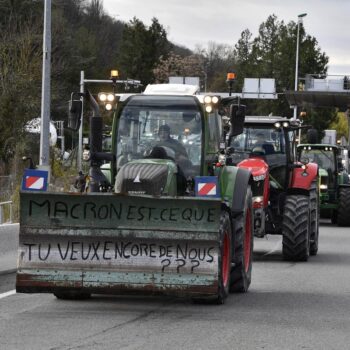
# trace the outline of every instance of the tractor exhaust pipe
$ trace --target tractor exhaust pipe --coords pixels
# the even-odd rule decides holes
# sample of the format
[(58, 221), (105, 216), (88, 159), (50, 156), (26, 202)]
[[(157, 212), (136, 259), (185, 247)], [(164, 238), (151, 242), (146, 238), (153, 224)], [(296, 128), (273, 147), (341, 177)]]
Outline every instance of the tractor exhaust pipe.
[(89, 175), (90, 179), (89, 188), (89, 192), (100, 192), (101, 184), (108, 182), (101, 170), (100, 167), (103, 163), (103, 160), (111, 160), (111, 155), (102, 152), (102, 142), (103, 124), (103, 120), (100, 114), (99, 106), (98, 104), (90, 92), (91, 91), (87, 91), (86, 97), (91, 107), (93, 112), (90, 118), (90, 134), (89, 132), (90, 140), (90, 166)]

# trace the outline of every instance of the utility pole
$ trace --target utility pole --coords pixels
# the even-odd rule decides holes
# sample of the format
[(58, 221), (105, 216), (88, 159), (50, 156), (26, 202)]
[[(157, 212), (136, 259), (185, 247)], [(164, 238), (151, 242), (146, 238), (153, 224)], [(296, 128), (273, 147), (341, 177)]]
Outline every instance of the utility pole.
[[(79, 131), (78, 144), (77, 164), (77, 167), (79, 171), (82, 171), (82, 160), (83, 144), (82, 146), (83, 140), (83, 115), (84, 115), (83, 111), (83, 107), (82, 105), (81, 115), (81, 119)], [(80, 93), (84, 93), (84, 82), (85, 78), (84, 71), (81, 71), (80, 78)]]
[[(300, 29), (300, 24), (302, 24), (302, 18), (306, 16), (308, 14), (304, 13), (299, 15), (298, 14), (297, 33), (297, 37), (296, 56), (295, 77), (295, 91), (298, 91), (298, 74), (299, 56), (299, 40), (300, 33), (299, 35)], [(296, 120), (297, 118), (297, 107), (295, 104), (294, 108), (293, 119)], [(302, 143), (301, 142), (301, 129), (299, 129), (299, 134), (298, 138), (299, 138), (298, 144)]]
[(50, 126), (50, 84), (51, 62), (51, 0), (45, 0), (44, 9), (44, 20), (43, 43), (43, 59), (42, 82), (41, 116), (40, 135), (40, 159), (39, 164), (41, 169), (49, 170), (49, 140), (50, 136), (49, 132)]

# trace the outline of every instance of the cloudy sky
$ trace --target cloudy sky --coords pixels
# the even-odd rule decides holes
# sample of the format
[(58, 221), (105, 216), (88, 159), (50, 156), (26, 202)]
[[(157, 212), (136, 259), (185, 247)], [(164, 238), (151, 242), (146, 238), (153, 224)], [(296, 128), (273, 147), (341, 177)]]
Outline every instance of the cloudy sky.
[(151, 25), (151, 19), (155, 16), (167, 31), (169, 40), (177, 44), (193, 49), (198, 45), (206, 48), (209, 41), (232, 45), (236, 44), (243, 30), (247, 28), (252, 32), (254, 37), (258, 34), (258, 26), (267, 19), (269, 15), (274, 14), (286, 23), (292, 20), (296, 22), (299, 14), (307, 13), (303, 20), (306, 32), (317, 39), (319, 46), (329, 57), (329, 65), (328, 74), (350, 74), (350, 0), (218, 0), (214, 1), (204, 0), (103, 0), (104, 6), (106, 12), (117, 19), (127, 22), (135, 16), (147, 25)]

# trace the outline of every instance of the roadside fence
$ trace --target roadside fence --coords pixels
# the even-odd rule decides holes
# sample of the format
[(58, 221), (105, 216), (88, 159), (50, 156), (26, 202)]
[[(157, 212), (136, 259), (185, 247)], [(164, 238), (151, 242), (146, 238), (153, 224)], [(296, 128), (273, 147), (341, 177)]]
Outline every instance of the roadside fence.
[[(3, 202), (0, 202), (0, 224), (2, 224), (5, 222), (5, 218), (9, 218), (8, 223), (12, 223), (13, 219), (13, 202), (11, 201), (7, 201)], [(6, 214), (8, 215), (5, 215)]]

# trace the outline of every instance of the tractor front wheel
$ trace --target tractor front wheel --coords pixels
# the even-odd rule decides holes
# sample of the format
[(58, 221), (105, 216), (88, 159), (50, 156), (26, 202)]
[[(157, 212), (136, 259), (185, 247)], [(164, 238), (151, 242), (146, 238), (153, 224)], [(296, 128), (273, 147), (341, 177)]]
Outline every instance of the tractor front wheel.
[(282, 241), (282, 250), (284, 260), (299, 261), (307, 261), (310, 253), (310, 238), (311, 224), (310, 201), (309, 197), (302, 195), (290, 195), (286, 197), (284, 209), (282, 229), (283, 238)]
[(319, 230), (319, 218), (320, 214), (319, 207), (319, 198), (318, 189), (317, 185), (313, 185), (310, 192), (311, 217), (311, 222), (310, 243), (310, 255), (314, 255), (313, 256), (317, 255), (318, 250)]
[(228, 212), (223, 211), (220, 218), (220, 244), (219, 267), (219, 280), (217, 302), (219, 304), (223, 304), (229, 293), (230, 277), (231, 260), (232, 244), (232, 231), (230, 219)]
[(350, 226), (350, 187), (341, 187), (339, 191), (339, 204), (337, 214), (337, 222), (339, 226)]
[(231, 275), (230, 292), (238, 292), (242, 293), (247, 292), (251, 282), (253, 247), (253, 221), (252, 198), (250, 186), (247, 190), (243, 212), (234, 220), (234, 253), (233, 262), (231, 270)]
[(199, 304), (203, 303), (218, 304), (224, 304), (225, 300), (229, 294), (230, 278), (231, 278), (230, 274), (232, 255), (232, 230), (230, 218), (228, 212), (222, 210), (220, 218), (220, 240), (219, 244), (218, 267), (218, 284), (217, 295), (210, 297), (196, 297), (192, 298), (192, 302)]

